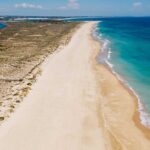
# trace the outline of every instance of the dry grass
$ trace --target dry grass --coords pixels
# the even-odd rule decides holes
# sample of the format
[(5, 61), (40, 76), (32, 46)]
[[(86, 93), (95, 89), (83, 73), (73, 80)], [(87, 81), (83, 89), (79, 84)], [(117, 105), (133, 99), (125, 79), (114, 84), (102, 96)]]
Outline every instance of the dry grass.
[(20, 103), (24, 96), (26, 96), (31, 88), (32, 85), (40, 71), (38, 67), (48, 55), (52, 53), (57, 49), (60, 44), (65, 44), (69, 40), (71, 31), (77, 27), (78, 23), (74, 23), (60, 22), (51, 21), (49, 22), (21, 22), (9, 23), (7, 29), (0, 31), (0, 85), (1, 83), (0, 90), (0, 121), (2, 121), (9, 116), (8, 112), (13, 112), (17, 104)]

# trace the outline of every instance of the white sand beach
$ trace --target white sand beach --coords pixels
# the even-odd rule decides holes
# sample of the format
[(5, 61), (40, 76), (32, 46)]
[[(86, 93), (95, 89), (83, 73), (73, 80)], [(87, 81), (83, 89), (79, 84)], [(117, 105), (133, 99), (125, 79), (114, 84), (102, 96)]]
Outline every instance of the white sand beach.
[(89, 37), (94, 23), (87, 23), (82, 26), (74, 35), (69, 44), (62, 50), (50, 56), (42, 67), (43, 71), (42, 75), (34, 86), (31, 92), (21, 105), (19, 109), (15, 112), (9, 120), (0, 127), (0, 149), (5, 150), (47, 150), (51, 149), (56, 150), (82, 150), (80, 149), (89, 150), (94, 149), (92, 150), (106, 149), (106, 144), (104, 138), (103, 132), (101, 126), (99, 122), (99, 117), (97, 112), (98, 108), (99, 99), (99, 95), (97, 95), (97, 85), (95, 76), (92, 70), (91, 60), (92, 52), (92, 48), (89, 42)]
[(26, 97), (17, 110), (0, 128), (0, 149), (3, 150), (150, 150), (150, 143), (143, 132), (136, 126), (133, 117), (137, 108), (135, 104), (135, 98), (122, 85), (113, 74), (103, 66), (97, 64), (95, 58), (99, 51), (100, 47), (99, 43), (95, 41), (91, 36), (92, 29), (96, 22), (89, 22), (83, 24), (74, 34), (69, 44), (59, 51), (48, 57), (42, 66), (42, 74), (34, 85), (30, 94)]

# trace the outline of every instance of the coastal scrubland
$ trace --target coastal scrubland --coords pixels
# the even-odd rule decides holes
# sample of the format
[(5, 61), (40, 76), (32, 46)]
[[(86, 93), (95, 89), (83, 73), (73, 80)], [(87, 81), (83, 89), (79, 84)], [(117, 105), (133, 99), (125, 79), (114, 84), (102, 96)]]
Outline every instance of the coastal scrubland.
[(41, 70), (40, 71), (39, 65), (44, 61), (47, 56), (51, 54), (61, 45), (67, 44), (70, 38), (73, 31), (78, 25), (80, 23), (75, 23), (60, 21), (31, 21), (27, 22), (13, 22), (7, 23), (7, 27), (0, 31), (0, 89), (0, 123), (2, 123), (5, 119), (9, 117), (10, 113), (14, 112), (15, 109), (18, 105), (28, 93), (36, 79), (36, 77), (40, 74)]

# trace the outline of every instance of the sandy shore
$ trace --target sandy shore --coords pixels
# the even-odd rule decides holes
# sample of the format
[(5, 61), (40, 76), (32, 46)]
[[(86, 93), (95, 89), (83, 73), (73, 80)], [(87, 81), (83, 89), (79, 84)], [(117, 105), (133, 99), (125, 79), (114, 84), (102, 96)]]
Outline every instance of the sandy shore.
[(149, 150), (150, 146), (150, 143), (143, 132), (137, 127), (133, 119), (137, 107), (135, 104), (135, 97), (129, 93), (109, 70), (102, 65), (97, 64), (95, 58), (99, 51), (100, 47), (99, 43), (91, 37), (91, 31), (96, 22), (90, 22), (83, 25), (76, 32), (73, 36), (69, 44), (65, 48), (60, 51), (58, 51), (49, 57), (42, 66), (43, 72), (29, 94), (22, 103), (18, 110), (13, 114), (11, 118), (0, 127), (0, 148), (3, 150), (50, 150), (48, 149), (57, 150), (91, 150)]
[[(107, 66), (99, 64), (96, 63), (98, 62), (93, 61), (93, 68), (94, 68), (96, 72), (97, 80), (99, 83), (99, 92), (102, 97), (100, 100), (101, 109), (101, 113), (103, 121), (104, 128), (103, 128), (105, 132), (108, 136), (111, 143), (112, 149), (115, 150), (148, 150), (150, 149), (150, 131), (149, 129), (144, 127), (141, 123), (138, 108), (138, 102), (137, 98), (131, 90), (127, 87), (119, 80), (117, 78)], [(99, 52), (100, 46), (99, 42), (92, 40), (92, 44), (95, 48), (95, 52), (94, 57), (93, 55), (94, 61)]]

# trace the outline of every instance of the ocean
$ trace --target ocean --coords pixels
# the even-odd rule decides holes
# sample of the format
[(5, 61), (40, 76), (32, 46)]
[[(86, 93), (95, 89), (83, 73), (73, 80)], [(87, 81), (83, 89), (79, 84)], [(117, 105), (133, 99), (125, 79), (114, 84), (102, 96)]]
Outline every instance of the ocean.
[(109, 19), (104, 19), (97, 27), (97, 31), (96, 31), (99, 39), (100, 39), (103, 44), (103, 50), (102, 48), (103, 54), (98, 57), (98, 61), (101, 63), (107, 63), (111, 68), (113, 72), (117, 73), (117, 74), (122, 81), (131, 89), (132, 89), (137, 96), (139, 101), (139, 110), (141, 113), (141, 120), (143, 124), (150, 127), (150, 18), (113, 18)]
[(1, 23), (0, 24), (0, 29), (4, 29), (3, 28), (7, 26)]
[(100, 42), (101, 42), (102, 46), (101, 52), (97, 59), (99, 63), (103, 63), (108, 65), (117, 76), (121, 80), (134, 92), (138, 99), (139, 105), (139, 110), (141, 114), (141, 120), (144, 125), (150, 127), (150, 17), (123, 17), (101, 18), (90, 18), (73, 18), (72, 21), (88, 21), (92, 20), (96, 21), (100, 21), (95, 30), (94, 33)]

